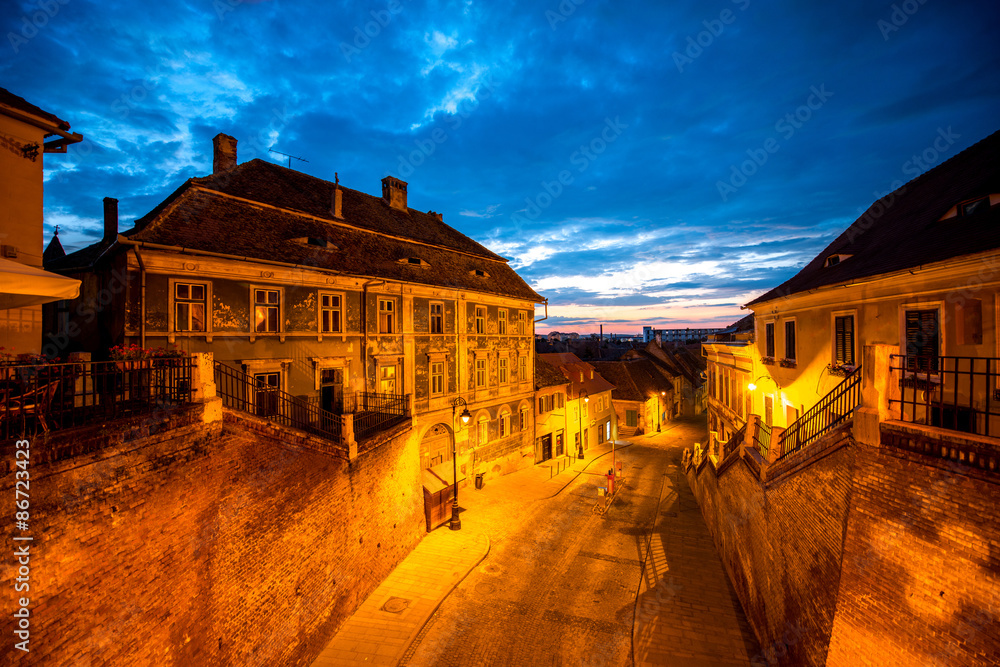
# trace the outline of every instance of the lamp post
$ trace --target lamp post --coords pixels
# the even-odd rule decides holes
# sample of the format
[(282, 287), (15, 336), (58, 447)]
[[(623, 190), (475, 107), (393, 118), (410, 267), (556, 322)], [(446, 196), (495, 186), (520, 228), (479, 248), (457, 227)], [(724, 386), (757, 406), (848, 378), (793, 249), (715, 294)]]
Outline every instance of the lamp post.
[(457, 469), (457, 433), (454, 429), (455, 419), (455, 414), (459, 406), (463, 406), (464, 409), (458, 418), (463, 426), (467, 425), (471, 419), (471, 414), (468, 409), (466, 400), (458, 396), (452, 403), (453, 407), (453, 493), (452, 514), (449, 527), (452, 531), (461, 529), (461, 523), (459, 515), (458, 496)]
[(583, 440), (584, 431), (583, 430), (583, 414), (587, 403), (589, 403), (589, 396), (587, 390), (580, 390), (579, 399), (582, 399), (580, 403), (580, 441), (578, 447), (578, 459), (584, 459)]
[(665, 397), (665, 391), (661, 391), (660, 395), (657, 399), (658, 403), (658, 426), (657, 431), (659, 432), (661, 431), (662, 423), (663, 408), (662, 403), (663, 403), (662, 398)]

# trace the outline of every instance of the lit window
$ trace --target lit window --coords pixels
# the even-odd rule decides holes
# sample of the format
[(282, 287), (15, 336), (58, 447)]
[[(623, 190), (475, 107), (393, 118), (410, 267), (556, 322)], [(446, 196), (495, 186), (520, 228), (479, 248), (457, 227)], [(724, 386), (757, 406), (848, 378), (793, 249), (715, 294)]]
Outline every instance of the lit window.
[(430, 303), (430, 333), (435, 334), (439, 334), (443, 333), (443, 304), (439, 303)]
[(477, 424), (477, 442), (481, 445), (488, 443), (488, 421), (483, 417)]
[(499, 384), (506, 384), (508, 380), (508, 365), (509, 359), (506, 357), (501, 357), (499, 360)]
[(279, 331), (280, 296), (278, 290), (254, 289), (255, 313), (255, 332), (275, 332)]
[(175, 331), (184, 332), (184, 331), (201, 332), (206, 330), (206, 284), (175, 283), (175, 315), (174, 324)]
[(320, 293), (320, 331), (323, 333), (339, 333), (342, 331), (341, 318), (341, 296), (334, 294)]
[(384, 394), (396, 394), (396, 365), (388, 365), (379, 367), (379, 391)]
[(386, 334), (394, 333), (395, 329), (395, 304), (394, 300), (388, 299), (379, 299), (379, 333)]
[(508, 321), (507, 319), (508, 311), (505, 309), (500, 309), (498, 313), (498, 331), (499, 335), (507, 335), (507, 325)]
[(486, 334), (486, 311), (485, 307), (477, 306), (475, 309), (475, 330), (476, 334)]
[(431, 362), (431, 395), (437, 395), (442, 394), (444, 390), (444, 362)]
[(476, 373), (475, 380), (476, 378), (476, 388), (485, 388), (487, 381), (487, 363), (485, 359), (477, 359), (475, 363)]

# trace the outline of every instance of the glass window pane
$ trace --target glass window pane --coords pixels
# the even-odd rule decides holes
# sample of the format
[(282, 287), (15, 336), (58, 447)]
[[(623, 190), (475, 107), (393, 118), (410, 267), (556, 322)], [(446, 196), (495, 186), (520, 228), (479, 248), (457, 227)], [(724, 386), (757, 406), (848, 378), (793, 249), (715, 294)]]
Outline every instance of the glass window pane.
[(205, 331), (204, 303), (196, 303), (191, 305), (191, 330), (196, 331)]
[(205, 289), (204, 285), (191, 285), (191, 298), (197, 300), (204, 300), (205, 296)]
[(175, 331), (189, 331), (189, 303), (177, 303), (175, 313)]
[(185, 299), (189, 298), (189, 290), (190, 286), (186, 284), (181, 284), (179, 283), (175, 285), (176, 291), (176, 297)]

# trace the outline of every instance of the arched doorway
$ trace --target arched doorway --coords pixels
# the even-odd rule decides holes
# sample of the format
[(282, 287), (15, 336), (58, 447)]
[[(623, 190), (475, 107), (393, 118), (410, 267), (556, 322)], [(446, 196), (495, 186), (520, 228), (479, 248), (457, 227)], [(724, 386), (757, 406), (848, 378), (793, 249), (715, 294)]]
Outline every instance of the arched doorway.
[(421, 440), (420, 447), (420, 464), (422, 469), (430, 468), (452, 459), (452, 429), (444, 423), (438, 423), (427, 430)]

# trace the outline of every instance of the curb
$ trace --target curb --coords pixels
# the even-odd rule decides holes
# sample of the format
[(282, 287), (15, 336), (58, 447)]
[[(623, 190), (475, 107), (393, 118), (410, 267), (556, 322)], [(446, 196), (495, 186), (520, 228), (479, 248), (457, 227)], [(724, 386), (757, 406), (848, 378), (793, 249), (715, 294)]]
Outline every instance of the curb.
[(402, 649), (393, 657), (393, 664), (398, 666), (417, 638), (427, 625), (429, 621), (447, 598), (457, 587), (487, 556), (491, 549), (491, 542), (488, 535), (484, 533), (480, 533), (481, 537), (485, 539), (485, 548), (477, 559), (469, 565), (465, 572), (453, 582), (451, 586), (438, 598), (434, 605), (407, 639)]

